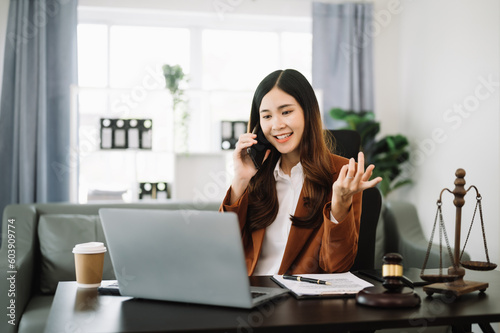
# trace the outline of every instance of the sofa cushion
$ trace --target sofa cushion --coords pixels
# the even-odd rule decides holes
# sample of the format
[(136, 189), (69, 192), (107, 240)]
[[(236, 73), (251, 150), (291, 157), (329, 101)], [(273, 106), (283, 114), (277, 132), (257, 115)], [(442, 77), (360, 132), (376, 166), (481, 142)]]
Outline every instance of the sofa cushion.
[[(59, 281), (76, 281), (74, 262), (74, 254), (71, 252), (75, 244), (96, 241), (102, 242), (106, 245), (104, 234), (99, 217), (95, 215), (57, 214), (48, 214), (40, 216), (38, 227), (38, 234), (39, 238), (41, 255), (40, 272), (40, 292), (53, 294)], [(115, 279), (115, 277), (108, 251), (105, 255), (104, 263), (103, 278), (109, 280)]]
[(22, 315), (19, 325), (18, 333), (39, 333), (44, 331), (49, 313), (53, 299), (53, 295), (34, 295), (31, 299)]

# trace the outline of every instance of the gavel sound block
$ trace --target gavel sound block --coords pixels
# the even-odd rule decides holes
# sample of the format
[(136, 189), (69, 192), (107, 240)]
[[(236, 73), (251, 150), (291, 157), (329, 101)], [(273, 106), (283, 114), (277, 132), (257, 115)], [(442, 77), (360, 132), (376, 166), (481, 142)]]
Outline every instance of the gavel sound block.
[(403, 259), (401, 255), (396, 253), (389, 253), (384, 256), (382, 273), (384, 281), (383, 280), (382, 286), (369, 287), (362, 290), (357, 294), (356, 299), (357, 303), (363, 305), (377, 307), (391, 308), (398, 307), (414, 307), (420, 305), (421, 301), (420, 297), (414, 293), (413, 289), (405, 286), (403, 282), (403, 267), (401, 263)]

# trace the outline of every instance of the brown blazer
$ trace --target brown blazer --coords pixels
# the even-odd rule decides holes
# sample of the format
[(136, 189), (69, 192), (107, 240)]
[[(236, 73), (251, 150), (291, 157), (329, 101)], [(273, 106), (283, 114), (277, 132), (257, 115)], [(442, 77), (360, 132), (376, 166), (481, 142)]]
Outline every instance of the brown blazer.
[[(278, 274), (286, 274), (327, 273), (348, 271), (353, 264), (357, 251), (360, 222), (362, 193), (356, 193), (353, 198), (353, 203), (347, 216), (337, 224), (333, 223), (330, 219), (330, 208), (331, 202), (325, 202), (323, 210), (323, 223), (320, 227), (313, 229), (296, 227), (292, 224), (281, 265)], [(260, 229), (250, 233), (245, 227), (248, 202), (248, 191), (246, 191), (234, 205), (230, 205), (230, 188), (220, 208), (221, 211), (234, 212), (238, 215), (242, 236), (248, 274), (252, 275), (256, 266), (262, 247), (265, 229)], [(343, 165), (348, 164), (348, 159), (335, 155), (331, 155), (334, 174), (332, 184), (338, 177), (338, 173)], [(306, 211), (303, 199), (303, 193), (301, 193), (294, 216), (306, 216)]]

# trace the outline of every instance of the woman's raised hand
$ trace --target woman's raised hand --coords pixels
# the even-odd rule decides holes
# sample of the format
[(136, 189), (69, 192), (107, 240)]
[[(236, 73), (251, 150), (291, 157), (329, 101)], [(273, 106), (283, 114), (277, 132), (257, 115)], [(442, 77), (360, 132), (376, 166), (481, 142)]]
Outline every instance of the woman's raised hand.
[(382, 179), (381, 177), (377, 177), (371, 180), (372, 172), (375, 166), (373, 164), (368, 166), (365, 172), (364, 165), (364, 154), (359, 151), (357, 167), (354, 158), (350, 159), (348, 164), (343, 166), (340, 171), (337, 180), (334, 182), (332, 190), (332, 203), (331, 208), (333, 216), (339, 221), (343, 219), (347, 213), (352, 203), (352, 199), (353, 195), (366, 189), (376, 186)]

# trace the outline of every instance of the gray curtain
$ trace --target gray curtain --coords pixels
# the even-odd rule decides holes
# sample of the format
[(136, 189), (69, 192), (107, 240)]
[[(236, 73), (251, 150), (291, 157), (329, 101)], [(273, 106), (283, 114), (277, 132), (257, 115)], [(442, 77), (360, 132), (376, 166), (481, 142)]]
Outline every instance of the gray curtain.
[(69, 162), (70, 85), (77, 83), (77, 49), (76, 38), (77, 16), (77, 0), (10, 0), (5, 48), (4, 67), (0, 113), (0, 209), (11, 203), (54, 202), (67, 201), (69, 197)]
[(333, 130), (337, 127), (328, 112), (333, 108), (341, 108), (345, 110), (360, 111), (373, 111), (373, 73), (372, 34), (371, 30), (373, 5), (369, 3), (351, 3), (337, 4), (313, 3), (313, 61), (312, 68), (314, 88), (322, 90), (323, 102), (321, 106), (326, 127)]

